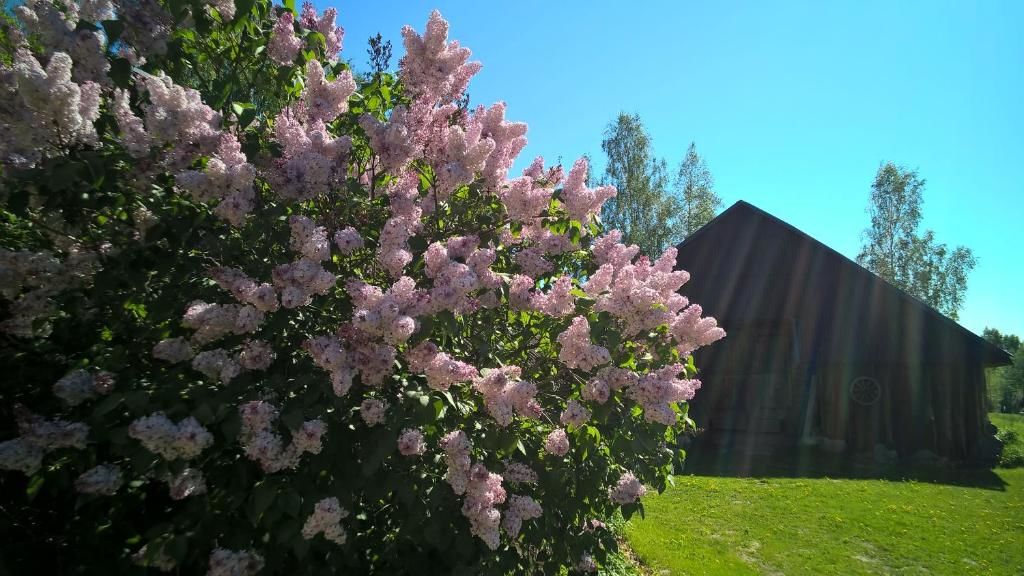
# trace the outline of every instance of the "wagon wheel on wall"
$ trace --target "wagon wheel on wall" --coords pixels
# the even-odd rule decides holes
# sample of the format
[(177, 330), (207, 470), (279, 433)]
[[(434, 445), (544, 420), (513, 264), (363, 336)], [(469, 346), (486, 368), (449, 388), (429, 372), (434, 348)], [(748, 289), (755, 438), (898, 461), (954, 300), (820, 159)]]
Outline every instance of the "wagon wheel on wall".
[(858, 377), (850, 382), (849, 387), (850, 397), (857, 403), (863, 406), (871, 406), (877, 403), (881, 397), (881, 388), (880, 384), (876, 379), (868, 377)]

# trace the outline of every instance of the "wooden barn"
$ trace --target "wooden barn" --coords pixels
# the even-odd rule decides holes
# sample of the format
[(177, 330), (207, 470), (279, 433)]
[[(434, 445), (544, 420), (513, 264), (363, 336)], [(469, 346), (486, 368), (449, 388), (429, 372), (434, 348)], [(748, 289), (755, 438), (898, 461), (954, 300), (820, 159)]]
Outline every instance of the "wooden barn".
[(696, 448), (706, 453), (779, 455), (805, 445), (847, 454), (871, 454), (880, 459), (936, 457), (955, 461), (992, 459), (998, 448), (985, 410), (985, 367), (1009, 364), (1008, 354), (842, 255), (772, 215), (741, 200), (678, 245), (678, 266), (694, 274), (682, 291), (727, 329), (728, 338), (696, 353), (703, 386), (690, 406), (691, 415), (702, 430)]

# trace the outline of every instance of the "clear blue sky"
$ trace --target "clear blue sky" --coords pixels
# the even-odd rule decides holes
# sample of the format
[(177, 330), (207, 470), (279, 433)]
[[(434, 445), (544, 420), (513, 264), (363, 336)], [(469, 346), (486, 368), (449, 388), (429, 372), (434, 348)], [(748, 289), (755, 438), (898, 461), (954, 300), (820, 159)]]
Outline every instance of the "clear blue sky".
[(639, 113), (653, 137), (656, 153), (675, 165), (692, 139), (707, 161), (726, 206), (742, 198), (787, 221), (848, 256), (855, 257), (867, 219), (865, 211), (871, 180), (880, 163), (889, 160), (918, 169), (927, 182), (924, 225), (935, 230), (940, 242), (970, 246), (980, 260), (971, 278), (960, 322), (978, 334), (987, 325), (1024, 336), (1024, 44), (1024, 2), (699, 2), (467, 2), (403, 0), (333, 4), (346, 30), (344, 57), (366, 70), (365, 39), (378, 31), (395, 44), (395, 65), (402, 52), (399, 30), (404, 23), (422, 30), (431, 9), (438, 8), (451, 25), (450, 37), (471, 48), (484, 67), (469, 87), (474, 105), (506, 100), (509, 118), (529, 123), (528, 144), (518, 166), (541, 154), (549, 161), (571, 162), (585, 152), (600, 162), (601, 132), (619, 111)]

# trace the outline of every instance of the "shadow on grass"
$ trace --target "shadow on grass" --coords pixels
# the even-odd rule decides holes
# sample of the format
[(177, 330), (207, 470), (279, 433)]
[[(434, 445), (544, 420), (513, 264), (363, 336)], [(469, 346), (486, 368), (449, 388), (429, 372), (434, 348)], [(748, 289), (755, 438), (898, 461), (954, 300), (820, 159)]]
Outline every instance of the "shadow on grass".
[(846, 454), (827, 454), (815, 448), (796, 448), (776, 451), (771, 454), (757, 454), (718, 447), (704, 447), (699, 442), (687, 449), (687, 456), (682, 473), (701, 476), (734, 477), (882, 479), (893, 481), (915, 481), (1005, 491), (1007, 483), (991, 469), (953, 464), (910, 464), (901, 462), (882, 464), (876, 462), (870, 456), (859, 457)]

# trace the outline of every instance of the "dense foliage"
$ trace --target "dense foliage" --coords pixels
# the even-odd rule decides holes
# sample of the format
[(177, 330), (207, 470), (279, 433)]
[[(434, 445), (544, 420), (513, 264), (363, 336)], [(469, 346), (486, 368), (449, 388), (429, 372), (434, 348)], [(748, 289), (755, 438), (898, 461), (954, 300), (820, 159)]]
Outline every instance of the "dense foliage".
[(404, 28), (405, 56), (393, 75), (378, 38), (374, 73), (356, 76), (339, 57), (343, 36), (332, 11), (272, 5), (262, 0), (85, 0), (76, 3), (29, 0), (3, 28), (7, 59), (0, 70), (0, 195), (3, 223), (0, 233), (0, 506), (0, 569), (22, 573), (133, 573), (147, 570), (240, 575), (262, 573), (443, 573), (593, 571), (616, 545), (601, 518), (638, 511), (646, 485), (662, 491), (677, 459), (674, 440), (686, 424), (686, 403), (699, 387), (690, 353), (725, 333), (677, 292), (689, 275), (674, 269), (674, 249), (652, 262), (602, 229), (596, 215), (615, 189), (587, 187), (585, 160), (565, 172), (538, 159), (518, 178), (507, 175), (525, 140), (526, 125), (504, 120), (504, 104), (468, 109), (464, 94), (479, 66), (459, 43), (447, 41), (447, 23), (435, 12), (422, 33)]
[(1021, 343), (1018, 336), (987, 327), (983, 331), (982, 336), (991, 343), (1009, 353), (1013, 356), (1013, 363), (1009, 366), (990, 368), (986, 370), (987, 389), (989, 406), (990, 410), (1007, 413), (1015, 413), (1024, 411), (1024, 356), (1021, 352)]

